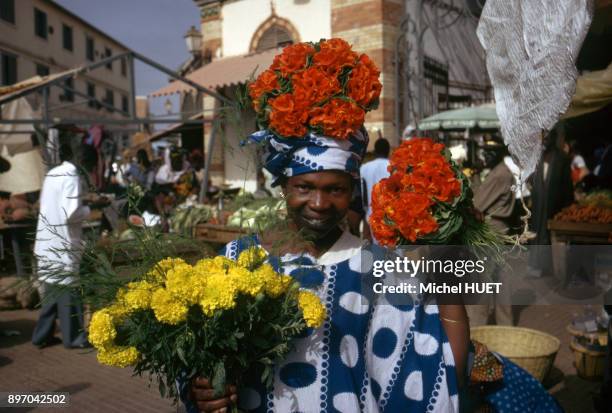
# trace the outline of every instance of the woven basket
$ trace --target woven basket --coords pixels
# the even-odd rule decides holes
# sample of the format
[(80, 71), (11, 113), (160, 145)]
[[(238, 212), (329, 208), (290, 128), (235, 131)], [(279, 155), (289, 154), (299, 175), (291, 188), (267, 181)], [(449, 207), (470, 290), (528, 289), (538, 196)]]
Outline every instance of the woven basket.
[(570, 343), (570, 347), (574, 354), (575, 358), (575, 366), (579, 377), (589, 380), (593, 380), (598, 381), (602, 379), (605, 371), (605, 359), (606, 353), (603, 351), (596, 351), (588, 349), (573, 339)]
[(541, 382), (548, 374), (553, 364), (556, 355), (560, 347), (560, 342), (557, 338), (546, 333), (531, 329), (519, 327), (501, 326), (480, 326), (471, 329), (471, 338), (486, 345), (490, 351), (494, 351), (509, 359), (527, 371)]

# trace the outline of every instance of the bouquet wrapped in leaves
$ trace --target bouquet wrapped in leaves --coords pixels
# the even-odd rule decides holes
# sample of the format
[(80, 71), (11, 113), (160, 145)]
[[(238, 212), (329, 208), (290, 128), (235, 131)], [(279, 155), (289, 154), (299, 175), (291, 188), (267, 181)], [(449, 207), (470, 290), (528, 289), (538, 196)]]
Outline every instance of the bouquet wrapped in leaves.
[(261, 248), (255, 247), (244, 251), (235, 262), (222, 256), (200, 260), (193, 266), (177, 258), (168, 258), (161, 261), (143, 276), (119, 289), (113, 302), (93, 314), (89, 331), (90, 341), (97, 350), (98, 361), (103, 364), (120, 367), (134, 366), (135, 374), (148, 373), (158, 379), (161, 394), (178, 398), (175, 381), (199, 375), (211, 378), (213, 386), (220, 394), (226, 383), (239, 385), (242, 375), (253, 366), (262, 371), (262, 380), (268, 387), (272, 385), (274, 364), (282, 360), (291, 348), (291, 340), (308, 327), (319, 327), (326, 315), (325, 308), (315, 294), (300, 290), (297, 282), (289, 276), (277, 273), (272, 266), (264, 262), (266, 254)]
[(369, 221), (374, 237), (383, 245), (393, 247), (401, 245), (428, 244), (443, 244), (464, 245), (480, 247), (493, 247), (501, 245), (510, 238), (495, 231), (475, 213), (468, 179), (451, 159), (450, 153), (444, 145), (429, 138), (414, 138), (404, 142), (391, 153), (389, 168), (390, 176), (377, 183), (372, 190), (372, 213)]
[(338, 38), (333, 38), (314, 43), (300, 43), (285, 47), (281, 54), (277, 55), (269, 68), (260, 74), (256, 80), (249, 85), (249, 95), (253, 103), (260, 129), (269, 129), (282, 138), (300, 138), (310, 132), (339, 139), (346, 139), (363, 125), (366, 112), (378, 106), (382, 85), (379, 80), (380, 72), (368, 55), (355, 53), (346, 41)]

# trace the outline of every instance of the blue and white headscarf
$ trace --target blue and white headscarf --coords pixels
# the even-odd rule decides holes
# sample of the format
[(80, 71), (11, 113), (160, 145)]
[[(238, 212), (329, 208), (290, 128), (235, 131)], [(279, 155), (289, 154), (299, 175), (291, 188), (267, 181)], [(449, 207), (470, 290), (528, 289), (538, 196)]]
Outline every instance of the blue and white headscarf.
[(274, 176), (273, 186), (279, 185), (283, 178), (314, 172), (328, 170), (337, 170), (346, 172), (352, 175), (354, 179), (359, 179), (359, 167), (367, 149), (368, 139), (367, 131), (363, 128), (345, 140), (336, 139), (310, 133), (302, 138), (281, 138), (266, 129), (251, 134), (244, 143), (253, 143), (262, 145), (264, 151), (262, 159), (264, 168)]

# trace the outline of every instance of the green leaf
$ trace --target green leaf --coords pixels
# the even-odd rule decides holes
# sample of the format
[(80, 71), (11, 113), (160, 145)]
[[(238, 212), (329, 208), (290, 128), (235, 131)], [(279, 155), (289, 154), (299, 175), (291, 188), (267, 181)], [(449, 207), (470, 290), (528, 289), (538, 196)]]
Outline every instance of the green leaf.
[(160, 378), (158, 385), (159, 391), (162, 398), (165, 398), (166, 396), (166, 386), (163, 380), (161, 379)]
[(269, 347), (269, 341), (264, 338), (260, 336), (253, 336), (251, 339), (251, 343), (255, 346), (261, 348), (265, 348)]
[(179, 358), (185, 365), (187, 365), (189, 364), (185, 356), (185, 354), (183, 348), (180, 346), (178, 346), (176, 350)]
[(226, 382), (226, 373), (224, 364), (221, 360), (215, 364), (212, 381), (212, 385), (214, 390), (214, 394), (218, 397), (224, 394), (224, 390)]

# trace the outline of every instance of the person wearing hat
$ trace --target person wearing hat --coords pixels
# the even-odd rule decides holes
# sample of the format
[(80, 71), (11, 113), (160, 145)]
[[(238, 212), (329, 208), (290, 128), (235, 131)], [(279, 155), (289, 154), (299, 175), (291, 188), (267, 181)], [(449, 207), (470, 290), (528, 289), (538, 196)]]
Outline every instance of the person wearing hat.
[[(441, 304), (417, 294), (406, 294), (399, 301), (373, 291), (372, 261), (388, 256), (388, 251), (378, 246), (365, 247), (348, 229), (345, 218), (359, 187), (359, 169), (367, 147), (368, 136), (363, 126), (365, 111), (374, 108), (380, 93), (379, 72), (366, 54), (358, 55), (342, 39), (328, 39), (315, 44), (301, 43), (287, 47), (249, 89), (263, 129), (249, 136), (248, 141), (263, 148), (262, 164), (274, 177), (273, 185), (281, 187), (287, 208), (287, 218), (281, 227), (230, 242), (221, 253), (235, 260), (243, 250), (259, 245), (269, 255), (267, 260), (278, 272), (291, 275), (306, 289), (316, 294), (326, 306), (326, 319), (321, 327), (307, 330), (294, 341), (294, 347), (285, 360), (277, 364), (272, 388), (264, 387), (259, 371), (246, 371), (239, 388), (228, 386), (225, 394), (215, 395), (208, 377), (197, 377), (178, 386), (188, 412), (226, 412), (236, 403), (240, 410), (253, 412), (459, 412), (459, 391), (466, 380), (469, 340), (469, 328), (464, 305)], [(278, 77), (291, 78), (292, 88), (279, 91)], [(304, 84), (319, 88), (302, 90)], [(385, 280), (395, 277), (387, 273)]]
[[(334, 126), (334, 131), (289, 131), (291, 120), (276, 122), (274, 109), (269, 127), (251, 135), (248, 141), (263, 148), (262, 164), (274, 177), (273, 186), (280, 186), (287, 205), (288, 217), (282, 232), (277, 229), (231, 242), (222, 251), (227, 257), (235, 259), (241, 251), (254, 245), (264, 248), (276, 269), (296, 277), (305, 289), (315, 292), (327, 306), (327, 319), (321, 328), (309, 330), (295, 341), (295, 350), (277, 367), (273, 390), (263, 388), (256, 371), (247, 373), (241, 389), (230, 388), (225, 396), (215, 397), (206, 378), (196, 378), (187, 386), (182, 386), (184, 398), (189, 411), (225, 411), (236, 400), (239, 408), (248, 411), (306, 412), (319, 411), (373, 411), (384, 405), (388, 411), (426, 411), (430, 405), (433, 411), (444, 412), (458, 409), (458, 377), (454, 370), (464, 371), (467, 353), (466, 324), (455, 326), (452, 347), (437, 314), (443, 312), (449, 319), (462, 320), (466, 314), (460, 306), (449, 306), (442, 310), (434, 305), (391, 305), (381, 297), (373, 296), (370, 288), (362, 282), (361, 264), (362, 242), (350, 233), (345, 218), (359, 187), (359, 168), (367, 147), (368, 137), (363, 125), (365, 111), (369, 106), (367, 100), (361, 105), (346, 106), (331, 99), (329, 107), (322, 106), (322, 121), (334, 122), (326, 114), (348, 110), (345, 127)], [(320, 42), (322, 51), (335, 49), (337, 57), (347, 52), (348, 57), (358, 62), (353, 69), (354, 75), (365, 74), (368, 82), (359, 82), (371, 89), (363, 92), (371, 99), (377, 99), (380, 92), (377, 70), (366, 55), (356, 55), (340, 38)], [(305, 43), (286, 47), (285, 53), (300, 53), (300, 49), (312, 50)], [(295, 79), (294, 91), (299, 92), (299, 79)], [(356, 95), (358, 91), (348, 90), (349, 95)], [(313, 70), (312, 76), (322, 75)], [(272, 102), (273, 108), (281, 109)]]

